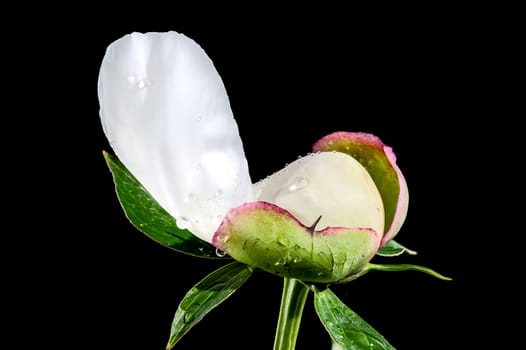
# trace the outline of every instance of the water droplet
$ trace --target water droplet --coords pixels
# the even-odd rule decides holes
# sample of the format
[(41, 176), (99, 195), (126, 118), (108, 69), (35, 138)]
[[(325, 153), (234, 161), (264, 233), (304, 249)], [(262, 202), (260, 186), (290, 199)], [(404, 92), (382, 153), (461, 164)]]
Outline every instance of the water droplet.
[(203, 119), (203, 115), (198, 114), (196, 118), (198, 122), (201, 122)]
[(283, 266), (288, 264), (288, 259), (285, 257), (280, 258), (278, 261), (277, 261), (272, 264), (275, 266)]
[(302, 258), (300, 257), (296, 257), (293, 259), (293, 263), (298, 263), (302, 261)]
[(145, 78), (139, 78), (139, 75), (131, 75), (127, 77), (128, 82), (134, 87), (135, 87), (139, 89), (143, 89), (151, 85), (151, 82)]
[(215, 192), (214, 197), (217, 198), (218, 198), (222, 196), (223, 192), (221, 189), (219, 189)]
[(176, 222), (177, 226), (182, 229), (187, 229), (191, 228), (192, 224), (191, 226), (190, 222), (187, 217), (182, 216), (178, 218), (177, 217)]
[(187, 194), (184, 199), (184, 203), (188, 203), (197, 201), (198, 198), (196, 194), (192, 192), (191, 192)]
[(224, 234), (220, 234), (217, 236), (217, 240), (221, 242), (226, 243), (228, 241), (229, 237), (229, 236)]
[(140, 79), (139, 81), (138, 79), (137, 86), (140, 89), (142, 89), (146, 87), (146, 83), (144, 79)]
[(142, 90), (143, 89), (153, 84), (147, 79), (143, 77), (144, 78), (139, 78), (139, 75), (137, 74), (133, 75), (129, 75), (127, 79), (130, 84), (135, 87)]
[(277, 239), (277, 243), (281, 245), (286, 247), (290, 245), (290, 242), (288, 238), (284, 237), (278, 237)]
[(293, 182), (289, 187), (289, 191), (293, 192), (304, 188), (308, 185), (308, 181), (306, 178), (302, 177), (296, 177)]
[(216, 248), (216, 254), (218, 257), (222, 257), (226, 256), (226, 252), (225, 252), (222, 250), (218, 248)]

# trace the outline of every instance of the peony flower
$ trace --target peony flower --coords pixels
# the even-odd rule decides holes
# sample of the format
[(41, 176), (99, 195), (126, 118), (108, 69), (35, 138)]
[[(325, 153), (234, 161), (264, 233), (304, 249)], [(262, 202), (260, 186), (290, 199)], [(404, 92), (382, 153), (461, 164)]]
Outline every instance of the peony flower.
[(329, 283), (347, 281), (360, 274), (378, 250), (396, 235), (404, 221), (407, 212), (408, 196), (407, 186), (391, 148), (371, 134), (352, 132), (336, 132), (322, 138), (314, 144), (312, 152), (289, 164), (285, 168), (254, 184), (251, 179), (241, 140), (223, 83), (211, 60), (198, 44), (183, 34), (168, 32), (164, 33), (132, 33), (117, 40), (108, 47), (101, 66), (98, 85), (101, 119), (104, 131), (116, 156), (166, 212), (174, 218), (178, 226), (227, 253), (234, 259), (277, 275), (308, 281)]

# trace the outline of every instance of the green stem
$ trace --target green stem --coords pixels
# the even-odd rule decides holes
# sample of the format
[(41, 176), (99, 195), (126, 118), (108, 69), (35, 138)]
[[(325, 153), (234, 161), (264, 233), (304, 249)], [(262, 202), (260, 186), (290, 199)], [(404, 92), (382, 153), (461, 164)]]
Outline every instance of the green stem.
[(274, 343), (274, 350), (294, 350), (304, 307), (307, 296), (309, 291), (308, 287), (296, 279), (288, 278), (284, 278), (283, 290), (279, 316)]

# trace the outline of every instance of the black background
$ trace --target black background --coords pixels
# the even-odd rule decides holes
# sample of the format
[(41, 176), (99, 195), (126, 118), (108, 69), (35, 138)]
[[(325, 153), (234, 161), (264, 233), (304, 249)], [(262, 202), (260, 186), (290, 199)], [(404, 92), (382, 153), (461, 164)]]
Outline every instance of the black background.
[[(505, 268), (497, 256), (511, 246), (502, 239), (505, 223), (495, 219), (494, 206), (511, 206), (504, 201), (488, 200), (496, 192), (506, 192), (506, 183), (495, 185), (502, 174), (491, 165), (500, 146), (499, 132), (507, 127), (501, 101), (489, 91), (501, 68), (495, 57), (500, 48), (495, 39), (491, 18), (479, 21), (475, 12), (421, 10), (418, 15), (386, 9), (366, 13), (320, 12), (307, 17), (299, 13), (248, 11), (240, 15), (203, 17), (198, 12), (170, 11), (160, 8), (154, 13), (115, 16), (104, 13), (79, 21), (81, 10), (59, 17), (57, 27), (37, 26), (32, 34), (14, 42), (14, 60), (28, 68), (21, 92), (36, 96), (14, 102), (31, 121), (20, 130), (27, 130), (10, 147), (21, 147), (30, 139), (35, 141), (36, 154), (17, 152), (13, 164), (28, 193), (16, 206), (32, 218), (18, 223), (23, 228), (20, 245), (27, 256), (23, 270), (12, 275), (24, 299), (11, 321), (22, 328), (20, 343), (55, 347), (105, 349), (163, 349), (168, 338), (172, 317), (187, 289), (223, 263), (181, 255), (155, 243), (132, 227), (120, 207), (101, 151), (111, 150), (103, 134), (98, 114), (97, 85), (98, 70), (107, 45), (131, 31), (178, 31), (197, 41), (210, 56), (223, 79), (242, 138), (253, 181), (261, 179), (306, 153), (317, 139), (336, 130), (371, 132), (393, 147), (408, 183), (410, 195), (408, 218), (396, 240), (418, 252), (417, 256), (400, 256), (390, 261), (425, 265), (455, 279), (447, 283), (416, 272), (383, 273), (373, 272), (347, 285), (334, 286), (335, 293), (399, 349), (453, 349), (496, 342), (503, 319), (496, 316), (506, 299), (488, 290), (495, 288), (513, 292), (495, 281)], [(182, 339), (175, 349), (271, 349), (278, 314), (282, 281), (277, 277), (257, 271), (240, 290), (211, 313)], [(298, 340), (297, 349), (329, 349), (330, 340), (317, 318), (309, 295)]]

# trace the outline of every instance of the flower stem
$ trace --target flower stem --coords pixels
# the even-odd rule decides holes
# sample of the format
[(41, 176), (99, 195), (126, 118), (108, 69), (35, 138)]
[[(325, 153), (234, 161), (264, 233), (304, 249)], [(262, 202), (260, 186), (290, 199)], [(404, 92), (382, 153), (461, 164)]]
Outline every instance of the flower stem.
[(294, 350), (304, 307), (307, 296), (309, 291), (308, 287), (296, 279), (288, 278), (284, 278), (284, 282), (279, 316), (274, 343), (274, 350)]

